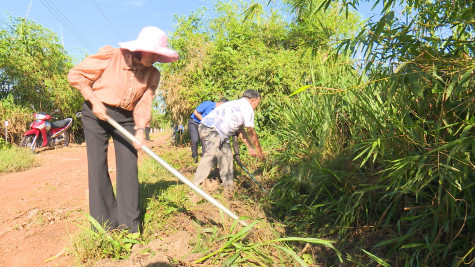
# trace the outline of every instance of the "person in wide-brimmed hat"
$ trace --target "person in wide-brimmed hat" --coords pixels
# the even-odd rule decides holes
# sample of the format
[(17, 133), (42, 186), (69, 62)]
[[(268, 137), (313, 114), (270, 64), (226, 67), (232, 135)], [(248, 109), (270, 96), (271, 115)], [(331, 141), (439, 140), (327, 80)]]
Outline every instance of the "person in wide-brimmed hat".
[[(70, 84), (81, 92), (85, 99), (82, 109), (82, 119), (87, 148), (89, 189), (89, 203), (91, 216), (108, 229), (127, 229), (131, 232), (138, 232), (140, 227), (139, 194), (137, 163), (137, 151), (144, 141), (144, 130), (151, 118), (152, 103), (160, 78), (160, 72), (153, 65), (158, 62), (163, 63), (170, 63), (179, 59), (178, 54), (168, 47), (168, 39), (165, 33), (157, 27), (150, 26), (142, 29), (136, 40), (120, 43), (120, 49), (109, 46), (102, 47), (97, 53), (87, 57), (69, 72), (68, 77)], [(115, 197), (108, 171), (107, 154), (109, 136), (113, 137), (116, 156), (116, 197)], [(134, 133), (139, 143), (130, 144), (122, 135), (105, 121), (106, 116), (110, 116), (130, 132)]]

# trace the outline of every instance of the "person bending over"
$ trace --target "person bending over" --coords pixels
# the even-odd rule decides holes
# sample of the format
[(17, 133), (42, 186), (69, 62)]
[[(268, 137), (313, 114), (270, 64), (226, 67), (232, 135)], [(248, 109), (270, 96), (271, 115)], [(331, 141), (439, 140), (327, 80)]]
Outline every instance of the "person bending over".
[(217, 161), (221, 179), (225, 189), (233, 190), (233, 181), (234, 177), (233, 170), (233, 157), (229, 139), (238, 132), (240, 138), (246, 146), (250, 155), (258, 157), (264, 161), (264, 155), (255, 129), (254, 120), (254, 111), (259, 104), (261, 99), (260, 95), (256, 90), (248, 89), (243, 93), (242, 98), (224, 103), (209, 113), (201, 122), (199, 126), (199, 133), (203, 141), (206, 151), (199, 163), (193, 181), (194, 185), (200, 185), (208, 176), (214, 165), (214, 161)]

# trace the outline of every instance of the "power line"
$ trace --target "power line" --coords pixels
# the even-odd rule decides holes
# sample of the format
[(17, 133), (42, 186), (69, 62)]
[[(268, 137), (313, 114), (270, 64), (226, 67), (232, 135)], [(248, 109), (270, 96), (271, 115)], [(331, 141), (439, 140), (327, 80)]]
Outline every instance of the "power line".
[(95, 52), (94, 45), (92, 45), (86, 38), (82, 36), (75, 26), (71, 23), (67, 17), (63, 15), (59, 9), (53, 4), (47, 0), (40, 0), (43, 4), (53, 15), (59, 21), (70, 31), (73, 36), (92, 52)]
[(80, 35), (79, 31), (69, 22), (61, 12), (55, 9), (51, 3), (46, 0), (40, 0), (43, 4), (53, 15), (56, 19), (66, 27), (77, 40), (81, 42), (84, 46), (88, 48), (89, 50), (94, 51), (93, 46), (93, 45)]
[(102, 15), (109, 24), (111, 27), (115, 32), (118, 36), (119, 37), (122, 39), (124, 39), (121, 35), (115, 28), (113, 25), (108, 19), (102, 10), (97, 3), (96, 0), (93, 0), (94, 3), (99, 10)]
[(49, 0), (44, 0), (50, 3), (59, 13), (59, 14), (63, 16), (63, 17), (71, 27), (72, 28), (76, 31), (76, 33), (90, 45), (89, 47), (92, 51), (96, 50), (94, 48), (94, 45), (90, 42), (89, 41), (86, 37), (81, 34), (79, 30), (75, 27), (67, 17), (63, 15), (59, 8), (57, 8), (54, 4), (54, 3)]
[(109, 41), (104, 37), (105, 35), (99, 32), (99, 31), (91, 21), (85, 14), (81, 9), (75, 2), (76, 1), (72, 0), (71, 1), (79, 11), (84, 18), (95, 31), (102, 39), (104, 41), (107, 43), (109, 43)]

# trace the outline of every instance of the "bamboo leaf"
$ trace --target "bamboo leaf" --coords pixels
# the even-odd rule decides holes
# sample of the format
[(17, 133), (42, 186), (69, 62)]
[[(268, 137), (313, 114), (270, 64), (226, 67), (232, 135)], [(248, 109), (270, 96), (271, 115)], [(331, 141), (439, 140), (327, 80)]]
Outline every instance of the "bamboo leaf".
[(400, 247), (402, 248), (400, 249), (404, 249), (413, 248), (425, 246), (425, 244), (423, 243), (414, 243), (410, 244), (406, 244)]
[(239, 249), (235, 251), (232, 255), (232, 256), (225, 260), (223, 263), (224, 266), (229, 266), (233, 264), (238, 258), (240, 256), (241, 250), (242, 249)]
[(457, 90), (462, 90), (462, 88), (469, 79), (473, 77), (475, 68), (471, 68), (471, 69), (467, 71), (461, 76), (460, 81), (459, 81), (457, 86)]
[(394, 73), (398, 74), (396, 73), (398, 73), (406, 67), (409, 63), (410, 62), (404, 62), (400, 63), (394, 71)]
[(297, 255), (294, 251), (286, 247), (279, 246), (273, 245), (271, 245), (283, 251), (287, 254), (292, 256), (300, 265), (301, 266), (308, 266), (303, 260), (302, 258)]
[(423, 93), (418, 81), (417, 80), (414, 73), (408, 76), (410, 82), (412, 91), (416, 96), (423, 97)]
[(366, 154), (367, 151), (371, 149), (371, 148), (372, 147), (368, 146), (354, 158), (353, 159), (353, 160), (357, 160), (359, 158), (363, 155)]
[(374, 248), (376, 248), (391, 244), (391, 243), (400, 242), (404, 241), (406, 239), (412, 235), (412, 233), (407, 233), (409, 234), (405, 234), (405, 235), (393, 238), (387, 239), (375, 245)]
[(292, 96), (301, 92), (304, 91), (310, 87), (310, 85), (306, 85), (302, 87), (295, 91), (291, 94), (288, 96)]
[(449, 85), (445, 93), (446, 94), (446, 98), (449, 98), (451, 95), (453, 91), (453, 90), (455, 87), (456, 80), (454, 79)]
[(367, 254), (370, 258), (374, 260), (379, 264), (386, 267), (390, 267), (391, 265), (386, 262), (375, 255), (363, 249), (362, 250), (363, 252)]

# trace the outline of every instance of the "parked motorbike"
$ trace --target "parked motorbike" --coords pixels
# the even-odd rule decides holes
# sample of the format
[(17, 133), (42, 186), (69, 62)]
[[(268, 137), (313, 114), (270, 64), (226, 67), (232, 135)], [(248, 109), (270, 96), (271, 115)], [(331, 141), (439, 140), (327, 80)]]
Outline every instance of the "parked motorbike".
[(32, 113), (36, 120), (30, 124), (30, 130), (24, 133), (24, 136), (21, 141), (20, 144), (21, 147), (27, 147), (34, 151), (38, 148), (45, 147), (49, 146), (53, 148), (57, 146), (68, 146), (70, 142), (70, 135), (69, 130), (72, 125), (73, 120), (72, 118), (68, 118), (61, 120), (55, 121), (51, 123), (49, 121), (52, 119), (58, 119), (44, 112)]

